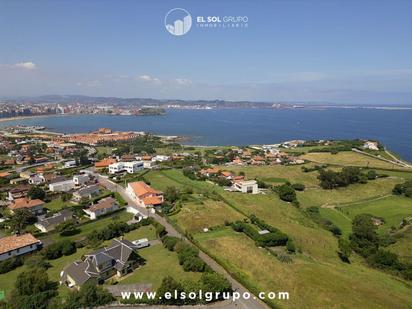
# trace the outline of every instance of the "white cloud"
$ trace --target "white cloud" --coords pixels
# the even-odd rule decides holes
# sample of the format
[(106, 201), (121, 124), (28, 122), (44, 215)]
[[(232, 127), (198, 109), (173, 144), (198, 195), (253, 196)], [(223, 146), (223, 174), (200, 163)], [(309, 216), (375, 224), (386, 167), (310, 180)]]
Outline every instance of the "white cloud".
[(153, 77), (149, 75), (143, 74), (145, 75), (142, 75), (138, 76), (138, 79), (142, 81), (151, 82), (159, 82), (161, 81), (157, 78)]
[(178, 85), (183, 86), (188, 86), (192, 85), (192, 81), (190, 79), (182, 78), (177, 78), (174, 80)]
[(30, 62), (22, 62), (14, 64), (13, 67), (27, 70), (33, 70), (37, 69), (37, 65), (35, 63), (28, 61)]

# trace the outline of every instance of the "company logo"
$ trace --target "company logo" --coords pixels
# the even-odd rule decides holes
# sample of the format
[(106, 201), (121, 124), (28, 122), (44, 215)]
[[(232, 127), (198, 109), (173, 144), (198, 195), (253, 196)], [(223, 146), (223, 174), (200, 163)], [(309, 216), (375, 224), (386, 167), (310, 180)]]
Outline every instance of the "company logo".
[(167, 13), (164, 20), (165, 27), (170, 34), (177, 36), (181, 36), (185, 34), (191, 29), (192, 23), (192, 18), (190, 14), (187, 10), (180, 8), (174, 8)]

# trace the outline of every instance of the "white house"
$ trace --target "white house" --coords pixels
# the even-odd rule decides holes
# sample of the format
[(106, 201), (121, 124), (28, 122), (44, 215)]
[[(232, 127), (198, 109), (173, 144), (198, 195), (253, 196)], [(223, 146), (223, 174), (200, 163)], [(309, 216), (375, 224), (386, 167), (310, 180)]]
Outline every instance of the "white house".
[(66, 181), (57, 182), (49, 184), (49, 190), (53, 192), (67, 192), (75, 188), (75, 184), (73, 180), (64, 180)]
[(169, 160), (170, 158), (169, 156), (163, 155), (157, 155), (153, 157), (152, 160), (152, 161), (157, 162), (165, 162)]
[(153, 165), (154, 167), (156, 162), (154, 161), (143, 161), (143, 166), (145, 169), (149, 169), (153, 168)]
[(35, 185), (39, 185), (43, 183), (45, 183), (46, 180), (45, 179), (43, 175), (41, 174), (34, 174), (36, 175), (32, 175), (29, 179), (29, 181), (28, 179), (29, 184)]
[(109, 173), (112, 174), (120, 173), (120, 172), (124, 171), (124, 163), (122, 162), (115, 162), (117, 163), (110, 164), (109, 167)]
[(378, 143), (373, 141), (366, 141), (363, 146), (366, 149), (378, 151), (379, 150)]
[(42, 244), (40, 240), (36, 239), (33, 235), (28, 233), (23, 235), (16, 235), (0, 238), (0, 261), (1, 261), (17, 256), (23, 255), (40, 249)]
[(87, 174), (82, 174), (78, 175), (74, 175), (73, 177), (73, 181), (76, 186), (81, 186), (88, 182), (90, 180), (90, 176)]
[(256, 181), (254, 180), (246, 180), (248, 181), (242, 180), (244, 181), (239, 181), (234, 183), (232, 188), (237, 191), (244, 193), (248, 193), (255, 194), (259, 193), (259, 189)]
[(64, 168), (71, 168), (76, 166), (76, 161), (74, 160), (69, 160), (71, 161), (66, 161), (64, 164)]
[(83, 210), (90, 218), (91, 220), (95, 220), (99, 216), (113, 212), (119, 209), (119, 205), (115, 199), (111, 197), (107, 197), (107, 198), (102, 199), (96, 204), (92, 205), (88, 208)]
[(131, 174), (135, 173), (141, 170), (143, 170), (144, 166), (143, 162), (141, 161), (133, 161), (129, 162), (117, 162), (109, 165), (109, 173), (111, 174), (115, 174), (124, 171)]

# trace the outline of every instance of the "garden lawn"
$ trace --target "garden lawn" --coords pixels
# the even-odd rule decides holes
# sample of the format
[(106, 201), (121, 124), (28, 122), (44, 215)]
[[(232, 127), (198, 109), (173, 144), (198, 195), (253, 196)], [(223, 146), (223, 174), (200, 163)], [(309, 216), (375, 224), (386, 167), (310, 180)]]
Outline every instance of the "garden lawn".
[(177, 254), (168, 250), (160, 244), (154, 246), (138, 250), (138, 252), (146, 261), (145, 265), (141, 266), (132, 273), (118, 280), (120, 284), (131, 284), (138, 283), (153, 284), (152, 288), (155, 290), (159, 287), (164, 277), (169, 276), (173, 277), (176, 280), (192, 280), (197, 281), (200, 279), (201, 273), (185, 272), (178, 262)]
[(42, 239), (46, 239), (50, 240), (57, 241), (65, 239), (69, 239), (74, 241), (79, 240), (85, 237), (90, 233), (95, 230), (103, 229), (104, 228), (111, 223), (118, 221), (119, 222), (126, 222), (132, 219), (132, 214), (128, 213), (124, 209), (106, 217), (100, 218), (96, 220), (91, 220), (84, 224), (79, 227), (81, 232), (75, 235), (69, 236), (62, 236), (58, 234), (60, 233), (55, 232), (51, 234), (42, 237)]
[(58, 211), (62, 209), (68, 203), (66, 203), (60, 198), (56, 198), (58, 199), (54, 199), (50, 202), (45, 204), (44, 207), (48, 209), (50, 211)]

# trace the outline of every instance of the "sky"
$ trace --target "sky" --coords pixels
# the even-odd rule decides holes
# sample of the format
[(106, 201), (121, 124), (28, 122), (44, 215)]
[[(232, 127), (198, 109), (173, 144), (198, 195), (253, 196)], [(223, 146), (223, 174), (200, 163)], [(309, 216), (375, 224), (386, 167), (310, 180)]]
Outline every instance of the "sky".
[[(147, 97), (163, 99), (204, 99), (243, 100), (277, 102), (331, 102), (339, 104), (412, 104), (412, 0), (370, 0), (268, 0), (252, 1), (208, 0), (198, 1), (158, 0), (66, 0), (42, 1), (0, 0), (0, 97), (15, 96), (32, 96), (54, 94), (77, 94), (94, 96)], [(192, 16), (192, 26), (186, 34), (179, 36), (172, 35), (165, 27), (165, 16), (172, 8), (184, 8)], [(222, 22), (210, 23), (213, 27), (206, 28), (197, 18), (219, 17)], [(232, 28), (224, 20), (229, 17), (241, 17), (238, 27)]]

